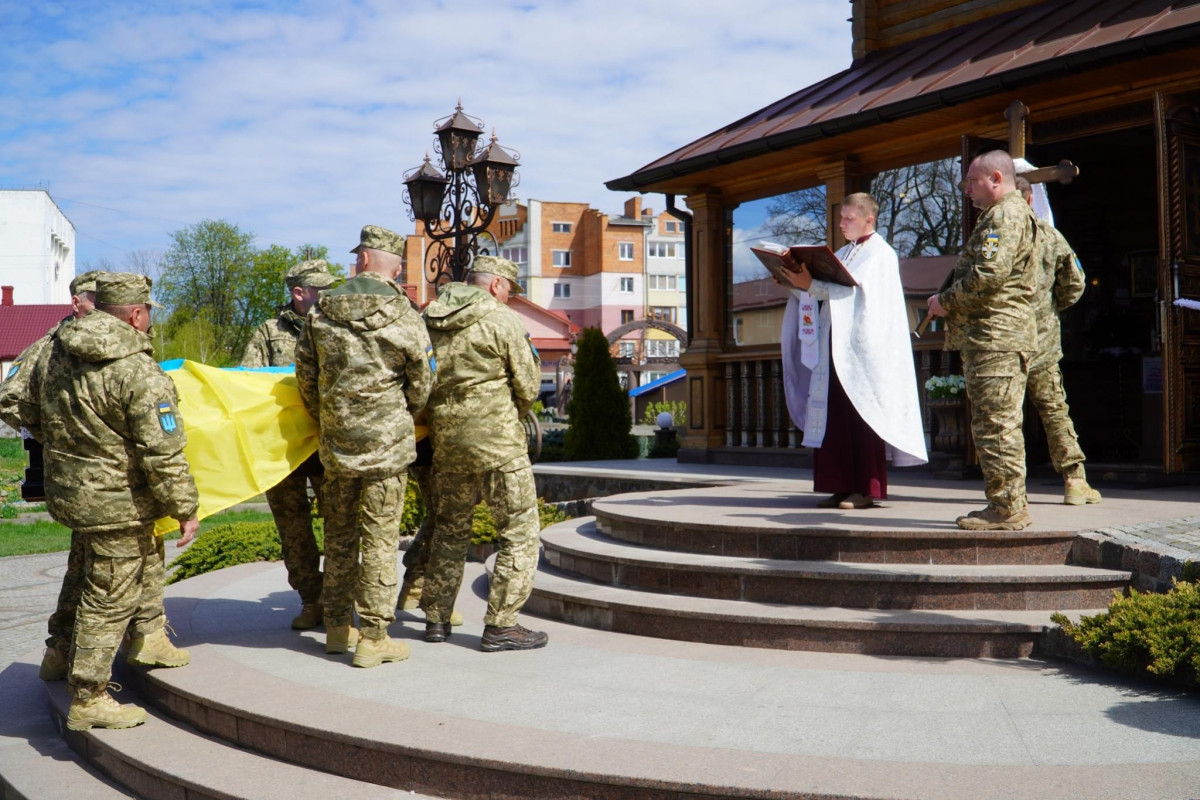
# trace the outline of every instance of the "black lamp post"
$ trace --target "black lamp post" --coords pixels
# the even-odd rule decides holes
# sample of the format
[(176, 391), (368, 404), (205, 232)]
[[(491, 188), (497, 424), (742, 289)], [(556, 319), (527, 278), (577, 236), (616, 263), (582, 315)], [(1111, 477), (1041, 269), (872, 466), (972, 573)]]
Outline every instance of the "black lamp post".
[(476, 151), (476, 145), (483, 131), (483, 123), (464, 114), (460, 101), (454, 114), (436, 123), (437, 143), (434, 147), (441, 157), (444, 173), (432, 164), (427, 153), (423, 165), (405, 174), (406, 197), (411, 217), (422, 222), (426, 233), (438, 246), (436, 254), (426, 265), (426, 278), (433, 283), (462, 280), (478, 250), (478, 237), (491, 223), (499, 206), (506, 202), (517, 181), (516, 168), (519, 164), (519, 155), (500, 146), (493, 134), (489, 143)]

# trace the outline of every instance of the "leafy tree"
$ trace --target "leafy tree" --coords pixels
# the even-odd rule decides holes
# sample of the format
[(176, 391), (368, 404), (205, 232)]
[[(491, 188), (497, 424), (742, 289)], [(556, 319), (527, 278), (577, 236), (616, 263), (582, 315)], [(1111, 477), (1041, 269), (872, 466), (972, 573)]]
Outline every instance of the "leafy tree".
[(768, 220), (766, 226), (772, 237), (788, 244), (823, 244), (827, 238), (826, 215), (826, 191), (823, 185), (775, 196), (767, 205)]
[(597, 327), (584, 330), (579, 340), (574, 372), (572, 397), (568, 405), (570, 425), (565, 437), (564, 444), (568, 458), (572, 460), (635, 458), (637, 454), (637, 441), (631, 434), (632, 419), (628, 394), (621, 388), (607, 338)]

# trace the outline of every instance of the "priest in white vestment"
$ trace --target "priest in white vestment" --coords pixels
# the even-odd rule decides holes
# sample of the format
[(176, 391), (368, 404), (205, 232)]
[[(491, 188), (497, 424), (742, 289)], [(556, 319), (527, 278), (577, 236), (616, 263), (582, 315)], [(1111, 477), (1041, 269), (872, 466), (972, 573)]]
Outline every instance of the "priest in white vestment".
[(840, 230), (849, 243), (836, 254), (859, 284), (856, 288), (814, 279), (804, 266), (796, 264), (781, 333), (785, 392), (791, 419), (804, 432), (803, 445), (814, 448), (814, 491), (831, 495), (818, 505), (847, 509), (868, 508), (887, 496), (887, 460), (900, 467), (926, 463), (927, 457), (910, 336), (896, 252), (874, 231), (878, 205), (868, 194), (858, 193), (846, 197), (840, 209)]

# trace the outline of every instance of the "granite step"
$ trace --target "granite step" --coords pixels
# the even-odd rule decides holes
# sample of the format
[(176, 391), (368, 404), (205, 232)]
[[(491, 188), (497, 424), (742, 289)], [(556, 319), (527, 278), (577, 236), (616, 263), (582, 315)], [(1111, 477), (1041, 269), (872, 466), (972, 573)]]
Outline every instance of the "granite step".
[[(246, 800), (319, 800), (334, 797), (351, 797), (371, 800), (401, 797), (428, 800), (432, 797), (337, 775), (278, 760), (240, 748), (172, 720), (127, 689), (117, 696), (123, 702), (137, 702), (147, 707), (150, 716), (144, 724), (131, 729), (70, 731), (64, 727), (69, 699), (65, 682), (44, 684), (44, 694), (68, 745), (94, 768), (145, 800), (169, 800), (211, 798)], [(57, 794), (52, 796), (94, 797), (90, 794)]]
[(1023, 531), (963, 531), (953, 525), (953, 515), (963, 510), (957, 502), (938, 517), (928, 506), (886, 505), (860, 512), (798, 506), (794, 495), (785, 487), (770, 485), (750, 487), (712, 487), (666, 492), (645, 492), (598, 499), (591, 504), (599, 531), (612, 538), (656, 549), (747, 558), (837, 561), (860, 563), (984, 564), (1066, 564), (1069, 559), (1076, 531), (1060, 529), (1027, 529)]
[(649, 591), (729, 600), (878, 609), (965, 609), (1058, 610), (1104, 606), (1128, 585), (1132, 573), (1063, 565), (978, 565), (903, 563), (897, 564), (746, 558), (651, 549), (602, 536), (592, 518), (581, 518), (554, 525), (541, 532), (547, 562), (565, 572), (579, 574), (604, 584)]

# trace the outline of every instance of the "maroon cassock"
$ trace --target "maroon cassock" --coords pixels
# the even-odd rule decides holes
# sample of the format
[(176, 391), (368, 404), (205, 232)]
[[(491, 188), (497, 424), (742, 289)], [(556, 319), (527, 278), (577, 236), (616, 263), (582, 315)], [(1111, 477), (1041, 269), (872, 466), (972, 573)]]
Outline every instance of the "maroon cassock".
[(887, 499), (887, 464), (885, 443), (858, 414), (842, 387), (835, 368), (831, 362), (827, 410), (827, 424), (822, 445), (814, 451), (814, 491), (819, 493), (840, 494), (858, 493), (867, 498)]

